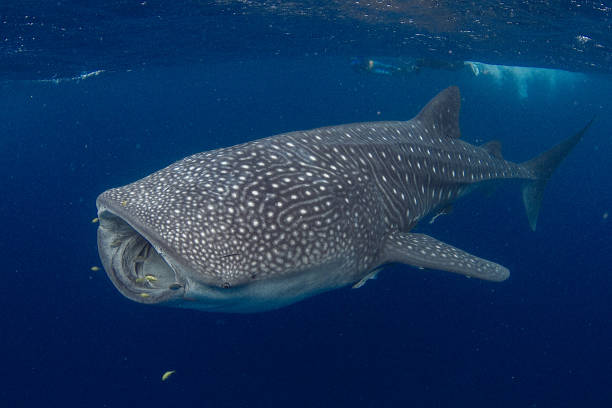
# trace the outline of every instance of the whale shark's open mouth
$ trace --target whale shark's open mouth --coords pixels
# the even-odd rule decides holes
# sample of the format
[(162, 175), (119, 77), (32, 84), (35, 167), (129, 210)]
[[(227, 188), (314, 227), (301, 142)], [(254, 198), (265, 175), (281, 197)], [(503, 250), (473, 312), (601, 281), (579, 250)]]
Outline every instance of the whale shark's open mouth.
[(121, 217), (106, 209), (99, 210), (98, 247), (101, 259), (105, 269), (112, 282), (123, 295), (135, 301), (143, 303), (165, 303), (182, 298), (185, 291), (185, 283), (149, 240)]

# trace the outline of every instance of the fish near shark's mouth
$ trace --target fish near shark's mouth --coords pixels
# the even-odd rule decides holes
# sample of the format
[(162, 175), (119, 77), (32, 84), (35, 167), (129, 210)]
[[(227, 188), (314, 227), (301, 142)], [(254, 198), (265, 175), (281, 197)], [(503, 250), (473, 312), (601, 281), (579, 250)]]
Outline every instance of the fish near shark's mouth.
[(166, 303), (182, 300), (185, 292), (185, 283), (155, 247), (150, 239), (145, 236), (123, 218), (106, 208), (99, 206), (98, 216), (100, 224), (98, 230), (98, 249), (104, 267), (109, 277), (117, 289), (126, 297), (137, 302), (149, 304)]

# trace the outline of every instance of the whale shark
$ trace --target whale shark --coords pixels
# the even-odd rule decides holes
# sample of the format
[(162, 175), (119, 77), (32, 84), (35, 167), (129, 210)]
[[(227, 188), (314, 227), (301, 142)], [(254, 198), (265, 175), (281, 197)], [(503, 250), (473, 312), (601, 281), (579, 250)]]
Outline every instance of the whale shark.
[(356, 123), (285, 133), (233, 146), (195, 154), (123, 187), (109, 189), (97, 197), (99, 225), (97, 234), (99, 254), (107, 275), (121, 294), (136, 302), (220, 312), (251, 313), (279, 308), (326, 291), (347, 286), (360, 287), (387, 264), (400, 263), (419, 268), (445, 271), (499, 283), (510, 277), (507, 267), (476, 256), (424, 234), (410, 231), (426, 216), (446, 213), (454, 201), (484, 184), (515, 179), (522, 181), (522, 195), (529, 225), (535, 230), (545, 186), (555, 169), (579, 141), (591, 124), (547, 151), (521, 164), (504, 160), (497, 140), (477, 147), (460, 139), (459, 114), (461, 100), (458, 87), (450, 87), (437, 94), (412, 120)]

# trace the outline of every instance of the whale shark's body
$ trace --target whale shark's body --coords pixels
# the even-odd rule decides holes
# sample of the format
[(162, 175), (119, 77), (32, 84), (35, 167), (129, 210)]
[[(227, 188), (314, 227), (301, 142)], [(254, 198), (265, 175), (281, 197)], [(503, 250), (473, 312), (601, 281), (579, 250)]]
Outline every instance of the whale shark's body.
[(523, 197), (531, 227), (535, 226), (544, 187), (553, 170), (580, 139), (586, 128), (537, 158), (521, 164), (504, 161), (496, 141), (479, 147), (461, 141), (458, 121), (460, 98), (458, 89), (452, 86), (439, 94), (411, 121), (359, 123), (288, 133), (190, 156), (127, 186), (106, 191), (97, 198), (99, 219), (98, 244), (103, 265), (114, 284), (126, 297), (144, 303), (156, 303), (211, 311), (252, 312), (277, 308), (321, 292), (349, 285), (360, 286), (384, 264), (399, 262), (423, 268), (439, 269), (493, 281), (504, 281), (510, 274), (505, 267), (469, 254), (426, 235), (408, 232), (426, 215), (435, 211), (444, 212), (452, 202), (483, 182), (504, 179), (524, 179)]

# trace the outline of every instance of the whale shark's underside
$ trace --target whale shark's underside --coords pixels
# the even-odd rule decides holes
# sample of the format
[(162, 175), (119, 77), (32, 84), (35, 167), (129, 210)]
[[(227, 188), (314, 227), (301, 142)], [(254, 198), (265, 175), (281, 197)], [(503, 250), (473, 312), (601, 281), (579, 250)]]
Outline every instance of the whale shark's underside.
[(225, 312), (254, 312), (282, 307), (317, 293), (349, 285), (360, 286), (386, 264), (397, 263), (452, 272), (492, 281), (504, 281), (510, 274), (505, 267), (467, 253), (427, 235), (410, 232), (425, 215), (445, 213), (453, 202), (483, 183), (517, 178), (523, 182), (522, 193), (530, 227), (535, 228), (544, 188), (553, 171), (584, 134), (587, 127), (536, 158), (519, 164), (503, 160), (498, 141), (476, 147), (461, 140), (458, 123), (460, 100), (458, 87), (449, 87), (430, 101), (414, 119), (407, 121), (358, 123), (286, 133), (226, 148), (195, 154), (126, 186), (108, 190), (98, 197), (98, 248), (106, 272), (121, 294), (137, 302)]

